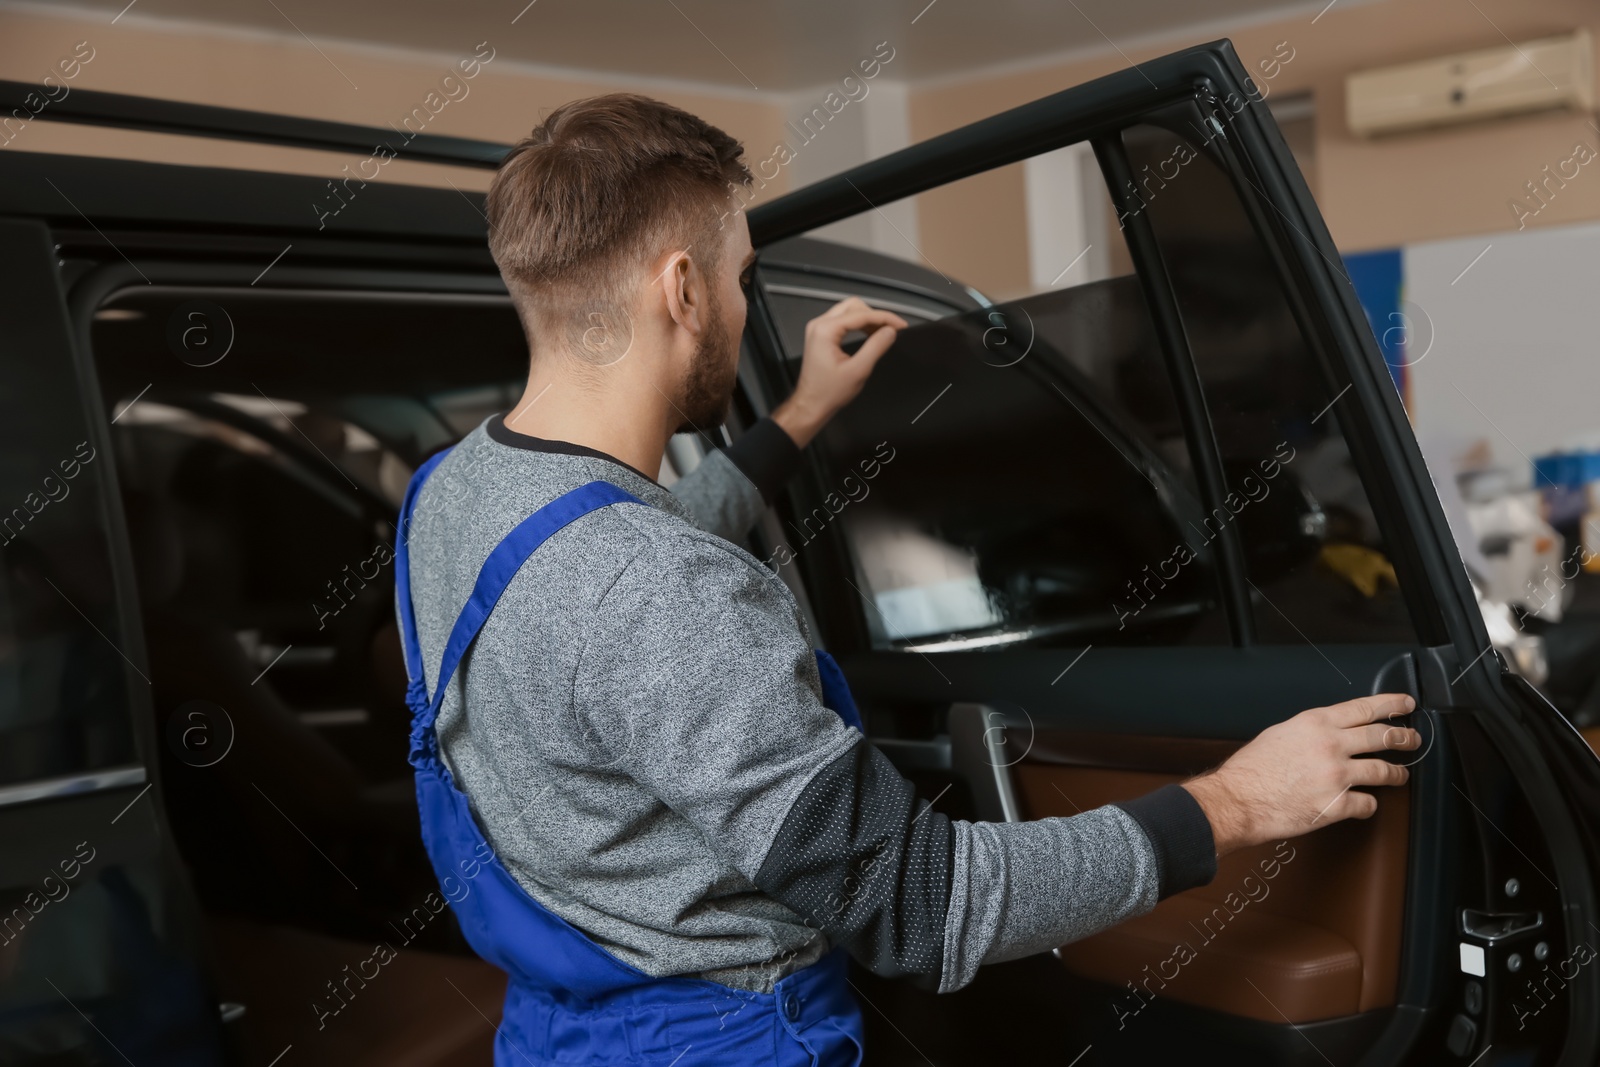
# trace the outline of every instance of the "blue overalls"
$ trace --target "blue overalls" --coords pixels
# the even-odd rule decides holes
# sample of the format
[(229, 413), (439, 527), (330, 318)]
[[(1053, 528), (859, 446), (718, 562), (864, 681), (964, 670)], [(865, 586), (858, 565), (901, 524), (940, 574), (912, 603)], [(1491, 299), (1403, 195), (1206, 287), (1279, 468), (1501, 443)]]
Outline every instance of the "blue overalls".
[[(614, 957), (530, 896), (498, 862), (482, 863), (491, 853), (468, 803), (440, 758), (434, 723), (451, 677), (500, 596), (525, 561), (553, 533), (589, 512), (615, 503), (644, 503), (608, 481), (592, 481), (557, 498), (520, 523), (490, 554), (448, 638), (431, 700), (428, 695), (411, 598), (406, 536), (419, 488), (446, 453), (426, 461), (410, 481), (403, 505), (396, 550), (396, 578), (402, 640), (409, 679), (407, 702), (413, 713), (409, 758), (415, 770), (424, 844), (440, 881), (461, 871), (481, 869), (464, 898), (451, 902), (464, 935), (479, 956), (509, 973), (509, 985), (494, 1048), (497, 1067), (600, 1067), (731, 1065), (860, 1065), (863, 1020), (846, 981), (846, 955), (838, 948), (813, 965), (779, 980), (771, 994), (748, 993), (702, 979), (650, 976)], [(820, 648), (816, 653), (826, 705), (858, 729), (861, 723), (845, 679), (830, 656)]]

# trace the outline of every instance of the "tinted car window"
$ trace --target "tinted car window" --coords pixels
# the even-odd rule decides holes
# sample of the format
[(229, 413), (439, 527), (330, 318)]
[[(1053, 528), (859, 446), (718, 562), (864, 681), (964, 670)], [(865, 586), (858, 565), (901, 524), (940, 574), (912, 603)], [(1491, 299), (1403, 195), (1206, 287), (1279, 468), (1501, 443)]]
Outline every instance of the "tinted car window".
[(8, 447), (0, 450), (0, 785), (81, 772), (136, 762), (126, 703), (126, 673), (133, 669), (123, 650), (128, 646), (119, 620), (109, 555), (102, 480), (112, 460), (90, 442), (80, 395), (71, 367), (19, 347), (8, 354), (0, 390), (0, 424), (6, 427)]
[[(131, 405), (114, 430), (132, 541), (154, 665), (162, 665), (162, 622), (178, 618), (234, 636), (264, 675), (271, 666), (270, 685), (299, 709), (359, 705), (357, 672), (337, 658), (342, 644), (361, 642), (388, 611), (393, 596), (387, 568), (393, 534), (385, 504), (371, 492), (389, 455), (358, 430), (327, 413), (284, 398), (229, 398), (234, 409), (253, 399), (260, 405), (235, 426), (199, 412), (221, 413), (221, 403), (192, 410), (146, 399)], [(165, 688), (157, 675), (154, 684), (159, 708)], [(370, 487), (365, 499), (356, 493), (357, 484)], [(294, 456), (285, 449), (296, 443), (304, 445)]]
[(796, 556), (831, 523), (838, 522), (851, 551), (870, 631), (876, 647), (947, 648), (1034, 644), (1226, 642), (1209, 552), (1177, 562), (1187, 520), (1201, 518), (1183, 463), (1171, 460), (1168, 443), (1152, 432), (1175, 411), (1137, 280), (1121, 277), (1036, 295), (912, 326), (902, 334), (859, 398), (836, 417), (817, 443), (833, 480), (822, 506), (789, 522), (790, 547)]
[(1236, 187), (1191, 123), (1170, 126), (1143, 125), (1123, 132), (1131, 171), (1141, 178), (1129, 212), (1146, 216), (1167, 266), (1224, 462), (1229, 493), (1211, 526), (1235, 523), (1244, 543), (1259, 640), (1270, 643), (1411, 641), (1413, 632), (1380, 529), (1340, 427), (1341, 403), (1353, 403), (1320, 367), (1293, 312), (1277, 269), (1253, 228)]

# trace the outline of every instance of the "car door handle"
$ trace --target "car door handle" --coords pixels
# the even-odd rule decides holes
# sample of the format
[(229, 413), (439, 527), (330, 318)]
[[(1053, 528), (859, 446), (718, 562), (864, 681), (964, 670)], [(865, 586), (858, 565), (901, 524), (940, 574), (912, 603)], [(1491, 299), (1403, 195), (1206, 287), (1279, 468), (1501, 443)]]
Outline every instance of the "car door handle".
[(1421, 687), (1416, 659), (1412, 653), (1407, 652), (1396, 656), (1382, 665), (1377, 672), (1372, 689), (1372, 693), (1404, 693), (1410, 695), (1416, 702), (1419, 709), (1422, 705)]

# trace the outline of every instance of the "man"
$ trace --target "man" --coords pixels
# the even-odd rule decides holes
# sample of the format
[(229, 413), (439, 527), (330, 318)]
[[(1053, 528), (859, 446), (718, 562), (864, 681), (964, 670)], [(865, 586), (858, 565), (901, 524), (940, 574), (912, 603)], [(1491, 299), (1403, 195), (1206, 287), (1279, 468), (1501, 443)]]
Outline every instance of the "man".
[[(1417, 746), (1417, 734), (1387, 721), (1412, 709), (1409, 697), (1381, 696), (1306, 712), (1268, 730), (1211, 774), (1079, 816), (1000, 825), (954, 821), (918, 802), (911, 787), (862, 736), (843, 678), (812, 642), (786, 585), (736, 544), (794, 468), (801, 448), (858, 392), (905, 322), (849, 299), (809, 324), (797, 390), (782, 406), (668, 490), (653, 481), (672, 433), (719, 425), (733, 390), (753, 250), (733, 193), (750, 182), (737, 142), (689, 114), (639, 96), (613, 95), (564, 105), (506, 157), (489, 192), (490, 246), (521, 316), (532, 353), (523, 400), (418, 472), (407, 500), (398, 593), (413, 675), (414, 754), (428, 850), (474, 948), (512, 974), (496, 1052), (500, 1063), (858, 1063), (861, 1020), (844, 980), (842, 949), (879, 974), (930, 973), (944, 992), (968, 984), (980, 965), (1043, 951), (1149, 910), (1162, 897), (1210, 881), (1220, 854), (1374, 812), (1375, 797), (1355, 787), (1403, 783), (1404, 768), (1357, 754)], [(853, 357), (839, 347), (851, 330), (868, 334)]]

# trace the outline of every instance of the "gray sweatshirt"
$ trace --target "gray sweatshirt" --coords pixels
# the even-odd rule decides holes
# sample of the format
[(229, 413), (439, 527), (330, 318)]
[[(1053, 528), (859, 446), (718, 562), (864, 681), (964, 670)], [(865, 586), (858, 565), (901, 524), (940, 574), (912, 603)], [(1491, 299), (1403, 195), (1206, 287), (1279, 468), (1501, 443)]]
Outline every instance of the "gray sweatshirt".
[(651, 506), (622, 503), (593, 512), (553, 535), (520, 569), (451, 682), (437, 722), (442, 753), (501, 863), (532, 897), (620, 960), (653, 976), (686, 975), (758, 993), (840, 944), (876, 974), (931, 973), (945, 992), (970, 983), (980, 965), (1045, 951), (1147, 911), (1164, 895), (1209, 881), (1216, 871), (1209, 823), (1187, 792), (1177, 787), (1071, 817), (1000, 824), (954, 821), (927, 806), (882, 754), (823, 705), (811, 638), (792, 594), (781, 579), (737, 544), (792, 469), (797, 450), (780, 428), (766, 420), (667, 490), (635, 469), (592, 449), (515, 434), (498, 415), (470, 433), (437, 468), (420, 493), (409, 533), (413, 599), (430, 692), (449, 631), (490, 551), (515, 525), (558, 495), (594, 479), (609, 480)]

